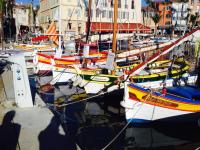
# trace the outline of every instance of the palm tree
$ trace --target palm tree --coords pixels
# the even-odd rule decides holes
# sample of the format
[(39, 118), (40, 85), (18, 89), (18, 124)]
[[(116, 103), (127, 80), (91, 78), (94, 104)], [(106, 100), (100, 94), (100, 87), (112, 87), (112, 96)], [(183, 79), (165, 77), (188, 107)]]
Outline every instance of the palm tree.
[(34, 7), (33, 10), (33, 19), (34, 31), (35, 33), (36, 20), (36, 18), (38, 14), (39, 9), (40, 9), (39, 5), (38, 5)]
[(154, 16), (151, 17), (155, 25), (155, 35), (157, 35), (157, 25), (161, 19), (161, 15), (160, 15), (157, 13), (155, 13)]
[(186, 21), (186, 27), (183, 34), (184, 35), (189, 26), (189, 23), (191, 15), (191, 9), (189, 8), (187, 8), (187, 12), (188, 12), (187, 16), (185, 17)]
[(192, 27), (196, 26), (197, 25), (197, 21), (199, 17), (199, 14), (197, 13), (196, 12), (194, 16), (193, 13), (190, 18), (190, 22), (192, 23)]
[[(146, 15), (147, 18), (146, 23), (149, 22), (150, 22), (150, 20), (152, 17), (149, 11), (152, 11), (152, 8), (154, 13), (156, 9), (157, 11), (156, 7), (155, 2), (152, 1), (154, 0), (145, 0), (145, 1), (147, 5), (146, 13), (147, 17)], [(144, 16), (143, 19), (144, 21)]]

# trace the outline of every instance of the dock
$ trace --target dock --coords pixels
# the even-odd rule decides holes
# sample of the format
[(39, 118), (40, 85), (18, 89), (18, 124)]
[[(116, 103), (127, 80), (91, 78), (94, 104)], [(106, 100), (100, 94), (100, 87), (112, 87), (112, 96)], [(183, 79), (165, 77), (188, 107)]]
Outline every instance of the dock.
[(0, 104), (0, 149), (19, 150), (57, 150), (68, 149), (72, 148), (79, 149), (78, 145), (71, 143), (70, 137), (65, 133), (62, 127), (59, 119), (55, 117), (53, 113), (49, 109), (38, 95), (36, 97), (36, 103), (34, 107), (26, 108), (21, 108), (17, 107), (13, 101), (6, 100), (6, 96), (3, 89), (2, 82), (0, 81), (0, 92), (1, 97)]

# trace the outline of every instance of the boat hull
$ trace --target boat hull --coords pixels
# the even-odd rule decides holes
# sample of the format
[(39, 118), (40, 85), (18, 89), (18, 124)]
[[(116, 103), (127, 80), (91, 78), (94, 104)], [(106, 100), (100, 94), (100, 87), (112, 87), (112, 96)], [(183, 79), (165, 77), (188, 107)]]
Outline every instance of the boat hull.
[[(154, 92), (151, 90), (145, 89), (136, 85), (132, 84), (128, 85), (125, 85), (125, 92), (124, 101), (121, 102), (121, 105), (125, 108), (126, 116), (126, 120), (131, 123), (144, 125), (164, 122), (179, 123), (198, 123), (200, 119), (200, 103), (197, 99), (196, 101), (191, 99), (178, 96), (171, 93), (164, 95), (158, 92)], [(176, 88), (180, 91), (180, 87)]]
[[(200, 120), (200, 113), (198, 112), (189, 112), (177, 110), (173, 110), (165, 108), (163, 108), (147, 104), (139, 103), (134, 103), (131, 105), (134, 105), (134, 108), (126, 108), (125, 109), (126, 114), (125, 115), (127, 122), (130, 122), (131, 124), (140, 125), (147, 125), (161, 123), (181, 123), (179, 124), (186, 123), (193, 123), (197, 125), (199, 120)], [(120, 104), (123, 106), (124, 106), (122, 103)], [(130, 107), (130, 105), (128, 106)]]

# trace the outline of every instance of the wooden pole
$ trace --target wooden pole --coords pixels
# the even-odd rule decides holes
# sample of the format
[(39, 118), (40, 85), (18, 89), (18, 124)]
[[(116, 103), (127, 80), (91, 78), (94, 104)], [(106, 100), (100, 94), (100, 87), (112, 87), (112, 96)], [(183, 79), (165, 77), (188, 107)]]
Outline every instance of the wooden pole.
[(112, 47), (112, 52), (115, 53), (116, 53), (116, 41), (117, 27), (118, 12), (118, 0), (114, 0), (114, 19), (113, 28), (113, 32)]
[(89, 0), (88, 9), (88, 14), (87, 27), (86, 41), (87, 44), (89, 41), (89, 35), (90, 31), (91, 19), (91, 12), (92, 0)]

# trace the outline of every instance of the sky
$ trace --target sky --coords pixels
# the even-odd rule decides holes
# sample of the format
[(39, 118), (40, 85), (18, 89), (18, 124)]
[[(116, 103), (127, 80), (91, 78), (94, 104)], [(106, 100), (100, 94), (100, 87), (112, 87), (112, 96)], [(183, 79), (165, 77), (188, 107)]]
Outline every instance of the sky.
[[(31, 3), (33, 1), (31, 0), (16, 0), (16, 2), (20, 4), (20, 3), (24, 4)], [(35, 5), (39, 4), (39, 0), (33, 0), (34, 5)]]
[[(31, 3), (32, 0), (16, 0), (17, 3), (21, 3), (26, 4), (27, 3)], [(39, 4), (39, 0), (33, 0), (33, 1), (35, 5)], [(142, 0), (142, 6), (145, 6), (146, 5), (145, 0)]]

